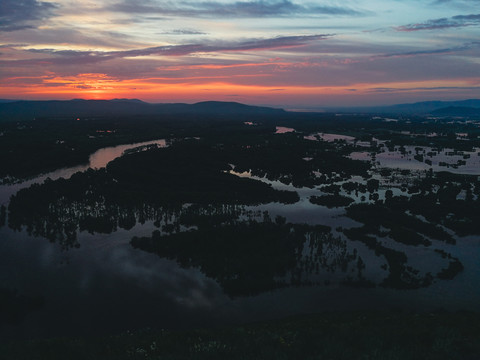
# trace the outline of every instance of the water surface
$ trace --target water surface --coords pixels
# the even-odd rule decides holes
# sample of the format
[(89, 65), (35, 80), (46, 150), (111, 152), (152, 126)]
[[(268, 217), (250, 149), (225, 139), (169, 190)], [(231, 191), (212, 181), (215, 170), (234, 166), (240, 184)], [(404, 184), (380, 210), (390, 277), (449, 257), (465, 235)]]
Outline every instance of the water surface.
[[(27, 314), (23, 322), (13, 325), (0, 324), (0, 333), (4, 336), (23, 338), (51, 336), (108, 334), (146, 327), (181, 329), (232, 324), (287, 316), (292, 314), (339, 310), (389, 309), (393, 307), (414, 310), (459, 309), (480, 310), (480, 287), (476, 286), (480, 278), (480, 238), (473, 236), (464, 238), (456, 237), (457, 246), (435, 241), (431, 248), (443, 249), (459, 259), (466, 269), (452, 281), (437, 281), (427, 288), (400, 291), (378, 287), (371, 289), (342, 286), (338, 284), (292, 287), (265, 292), (258, 295), (232, 298), (225, 294), (218, 282), (202, 273), (198, 267), (182, 268), (178, 263), (132, 247), (129, 242), (133, 236), (150, 236), (158, 227), (150, 219), (142, 223), (137, 219), (136, 225), (128, 231), (120, 228), (109, 234), (91, 234), (85, 231), (78, 233), (79, 248), (62, 251), (61, 247), (42, 238), (29, 236), (26, 231), (16, 232), (7, 227), (0, 228), (0, 286), (17, 290), (20, 294), (44, 298), (44, 307), (38, 311)], [(277, 190), (296, 190), (301, 200), (294, 204), (271, 203), (245, 208), (257, 212), (268, 211), (273, 218), (277, 215), (284, 216), (289, 223), (331, 226), (334, 236), (342, 236), (338, 228), (356, 227), (360, 224), (346, 217), (344, 208), (330, 208), (313, 204), (309, 201), (309, 197), (324, 194), (320, 188), (296, 188), (289, 184), (254, 177), (248, 172), (240, 173), (230, 172), (234, 175), (253, 178), (270, 184)], [(93, 154), (88, 165), (58, 170), (23, 183), (0, 187), (0, 200), (7, 205), (9, 196), (24, 187), (44, 181), (48, 177), (54, 179), (70, 177), (73, 173), (90, 168), (101, 168), (128, 149), (155, 144), (165, 147), (165, 140), (160, 140), (102, 149)], [(422, 265), (442, 267), (439, 257), (432, 257), (433, 250), (422, 246), (408, 247), (401, 244), (388, 244), (392, 248), (408, 252), (409, 263), (421, 268)], [(371, 277), (385, 275), (377, 270), (385, 260), (360, 243), (347, 241), (347, 250), (352, 252), (354, 247), (367, 263), (366, 275)], [(281, 133), (294, 129), (280, 128)]]
[(98, 169), (103, 168), (111, 161), (119, 157), (127, 150), (153, 145), (161, 147), (166, 147), (166, 139), (162, 139), (158, 140), (155, 140), (103, 148), (98, 150), (90, 155), (88, 164), (59, 169), (46, 174), (43, 174), (36, 177), (22, 182), (9, 185), (0, 185), (0, 205), (8, 203), (9, 197), (21, 189), (26, 188), (34, 184), (43, 183), (47, 178), (54, 180), (61, 178), (69, 179), (74, 173), (81, 171), (85, 171), (89, 169)]

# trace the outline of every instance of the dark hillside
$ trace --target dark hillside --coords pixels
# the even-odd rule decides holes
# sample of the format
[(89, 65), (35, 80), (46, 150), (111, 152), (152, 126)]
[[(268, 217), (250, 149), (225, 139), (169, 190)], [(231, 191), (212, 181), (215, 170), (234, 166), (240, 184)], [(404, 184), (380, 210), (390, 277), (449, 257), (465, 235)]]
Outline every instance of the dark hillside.
[(35, 118), (52, 117), (66, 117), (71, 118), (115, 116), (137, 116), (160, 115), (183, 114), (221, 114), (225, 115), (230, 114), (250, 114), (257, 113), (266, 114), (283, 113), (283, 110), (263, 107), (252, 106), (231, 102), (218, 102), (212, 101), (197, 103), (192, 105), (179, 103), (173, 104), (150, 104), (139, 100), (117, 99), (112, 100), (81, 100), (59, 101), (17, 101), (4, 103), (0, 101), (0, 120), (31, 120)]

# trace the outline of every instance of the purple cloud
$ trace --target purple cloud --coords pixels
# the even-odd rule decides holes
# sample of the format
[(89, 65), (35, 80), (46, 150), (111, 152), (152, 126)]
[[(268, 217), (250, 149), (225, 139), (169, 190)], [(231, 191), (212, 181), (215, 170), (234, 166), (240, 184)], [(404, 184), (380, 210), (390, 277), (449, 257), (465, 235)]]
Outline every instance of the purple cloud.
[(434, 30), (452, 28), (464, 27), (469, 26), (480, 25), (480, 14), (471, 14), (469, 15), (459, 15), (448, 18), (444, 18), (429, 20), (423, 23), (417, 23), (400, 26), (393, 29), (404, 32), (409, 32), (427, 30)]
[(278, 16), (292, 16), (301, 14), (324, 15), (361, 15), (362, 12), (345, 7), (323, 5), (323, 6), (312, 5), (306, 6), (297, 4), (289, 0), (265, 0), (239, 1), (229, 4), (213, 1), (207, 1), (195, 2), (191, 1), (177, 2), (163, 2), (124, 0), (106, 8), (113, 11), (132, 13), (159, 13), (165, 16), (200, 17), (217, 17), (219, 16), (233, 18), (256, 18)]
[(46, 49), (29, 49), (28, 51), (33, 53), (48, 54), (56, 57), (41, 59), (35, 59), (4, 61), (0, 62), (5, 64), (9, 63), (24, 64), (40, 64), (44, 63), (51, 64), (83, 64), (96, 63), (119, 58), (147, 56), (153, 55), (176, 56), (183, 56), (195, 53), (201, 53), (247, 51), (264, 50), (290, 47), (301, 46), (314, 41), (323, 40), (333, 35), (321, 34), (319, 35), (291, 36), (278, 37), (265, 39), (254, 39), (242, 42), (194, 44), (163, 46), (131, 50), (103, 52), (95, 51), (60, 50)]
[(43, 2), (35, 0), (1, 0), (0, 5), (0, 31), (12, 31), (36, 27), (45, 20), (53, 16), (54, 16), (54, 11), (58, 6), (52, 3)]
[(387, 54), (377, 55), (370, 58), (374, 59), (388, 58), (397, 57), (410, 57), (428, 55), (433, 55), (446, 54), (463, 51), (469, 50), (476, 47), (480, 44), (479, 42), (471, 42), (473, 43), (465, 44), (462, 46), (447, 48), (428, 50), (422, 50), (406, 52), (391, 53)]
[(168, 31), (161, 33), (164, 35), (206, 35), (208, 34), (204, 32), (199, 30), (193, 29), (173, 29), (175, 30)]
[(394, 93), (414, 91), (427, 91), (450, 90), (479, 90), (480, 87), (476, 86), (467, 86), (463, 87), (459, 86), (442, 86), (438, 87), (422, 87), (400, 88), (393, 88), (383, 87), (371, 88), (366, 91), (373, 93)]

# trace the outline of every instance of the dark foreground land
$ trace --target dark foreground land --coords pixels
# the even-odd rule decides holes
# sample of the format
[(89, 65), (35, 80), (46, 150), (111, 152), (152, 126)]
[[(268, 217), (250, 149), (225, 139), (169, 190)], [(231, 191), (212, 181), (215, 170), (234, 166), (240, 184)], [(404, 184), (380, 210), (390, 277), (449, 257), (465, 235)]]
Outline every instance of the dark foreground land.
[(436, 313), (410, 314), (398, 312), (356, 312), (352, 313), (330, 313), (296, 317), (221, 329), (208, 329), (179, 332), (146, 330), (130, 332), (119, 335), (100, 338), (69, 338), (16, 342), (0, 345), (0, 352), (4, 359), (32, 360), (95, 359), (109, 360), (136, 359), (273, 359), (341, 359), (400, 360), (415, 359), (428, 360), (457, 359), (473, 360), (480, 358), (480, 314), (467, 312), (455, 313), (440, 312)]
[[(77, 109), (74, 117), (63, 114), (0, 118), (0, 190), (12, 195), (0, 205), (0, 337), (0, 359), (460, 359), (480, 359), (480, 302), (478, 256), (480, 241), (480, 120), (476, 117), (375, 115), (294, 113), (234, 104), (207, 103), (158, 113), (90, 116)], [(285, 297), (285, 290), (323, 288), (328, 295), (340, 288), (352, 296), (330, 299), (348, 304), (345, 313), (322, 307), (317, 298), (304, 295), (310, 308), (300, 311), (317, 314), (265, 322), (299, 312), (288, 310), (298, 296)], [(100, 167), (46, 180), (34, 177), (88, 162), (90, 154), (102, 148), (161, 139), (166, 144), (134, 147)], [(261, 318), (242, 319), (265, 309), (256, 303), (262, 294), (271, 294), (284, 313), (266, 314)], [(355, 289), (375, 292), (375, 301), (364, 306)], [(23, 324), (32, 324), (43, 332), (52, 321), (46, 341)], [(202, 331), (192, 319), (193, 314), (207, 320)], [(196, 303), (197, 299), (213, 304), (210, 313)], [(206, 323), (215, 316), (225, 317), (224, 322)], [(408, 309), (413, 312), (384, 312), (392, 308)], [(91, 273), (95, 281), (85, 282), (82, 275)], [(239, 326), (238, 318), (245, 322), (264, 321)], [(116, 326), (103, 328), (101, 319)], [(216, 304), (222, 304), (224, 312), (218, 315)], [(433, 313), (439, 307), (453, 312)], [(19, 335), (9, 331), (17, 326)]]

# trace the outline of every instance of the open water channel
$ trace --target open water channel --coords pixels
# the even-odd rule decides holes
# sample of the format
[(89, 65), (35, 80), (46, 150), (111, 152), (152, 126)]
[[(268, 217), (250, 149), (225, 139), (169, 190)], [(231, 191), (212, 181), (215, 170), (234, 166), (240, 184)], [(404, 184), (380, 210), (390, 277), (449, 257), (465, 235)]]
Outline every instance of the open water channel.
[[(457, 238), (457, 245), (441, 245), (463, 263), (465, 270), (452, 280), (435, 282), (430, 287), (413, 290), (400, 290), (381, 288), (361, 288), (338, 285), (290, 287), (264, 293), (254, 296), (232, 298), (226, 295), (218, 283), (195, 268), (182, 268), (174, 261), (165, 259), (132, 247), (129, 243), (133, 236), (150, 236), (155, 227), (151, 220), (142, 224), (138, 223), (130, 230), (120, 229), (110, 234), (80, 232), (78, 236), (79, 248), (65, 251), (59, 246), (43, 238), (30, 236), (24, 231), (16, 232), (5, 226), (0, 228), (0, 287), (14, 290), (25, 296), (41, 299), (42, 305), (34, 311), (27, 312), (22, 320), (14, 323), (0, 323), (0, 334), (6, 338), (26, 338), (117, 333), (146, 327), (180, 329), (208, 326), (217, 326), (282, 317), (294, 314), (339, 310), (385, 309), (398, 308), (416, 310), (457, 309), (480, 310), (480, 289), (477, 285), (480, 277), (480, 237)], [(314, 189), (297, 189), (301, 200), (292, 206), (275, 203), (262, 205), (254, 210), (268, 210), (273, 216), (282, 215), (292, 222), (349, 227), (356, 222), (343, 216), (344, 211), (311, 204), (308, 200)], [(149, 145), (165, 146), (164, 140), (104, 148), (93, 154), (88, 165), (59, 170), (19, 184), (0, 186), (0, 204), (8, 205), (8, 199), (20, 189), (43, 181), (47, 178), (56, 179), (90, 168), (101, 168), (128, 149)], [(418, 248), (412, 256), (421, 259), (424, 249)], [(274, 187), (284, 189), (290, 186), (271, 181)]]

